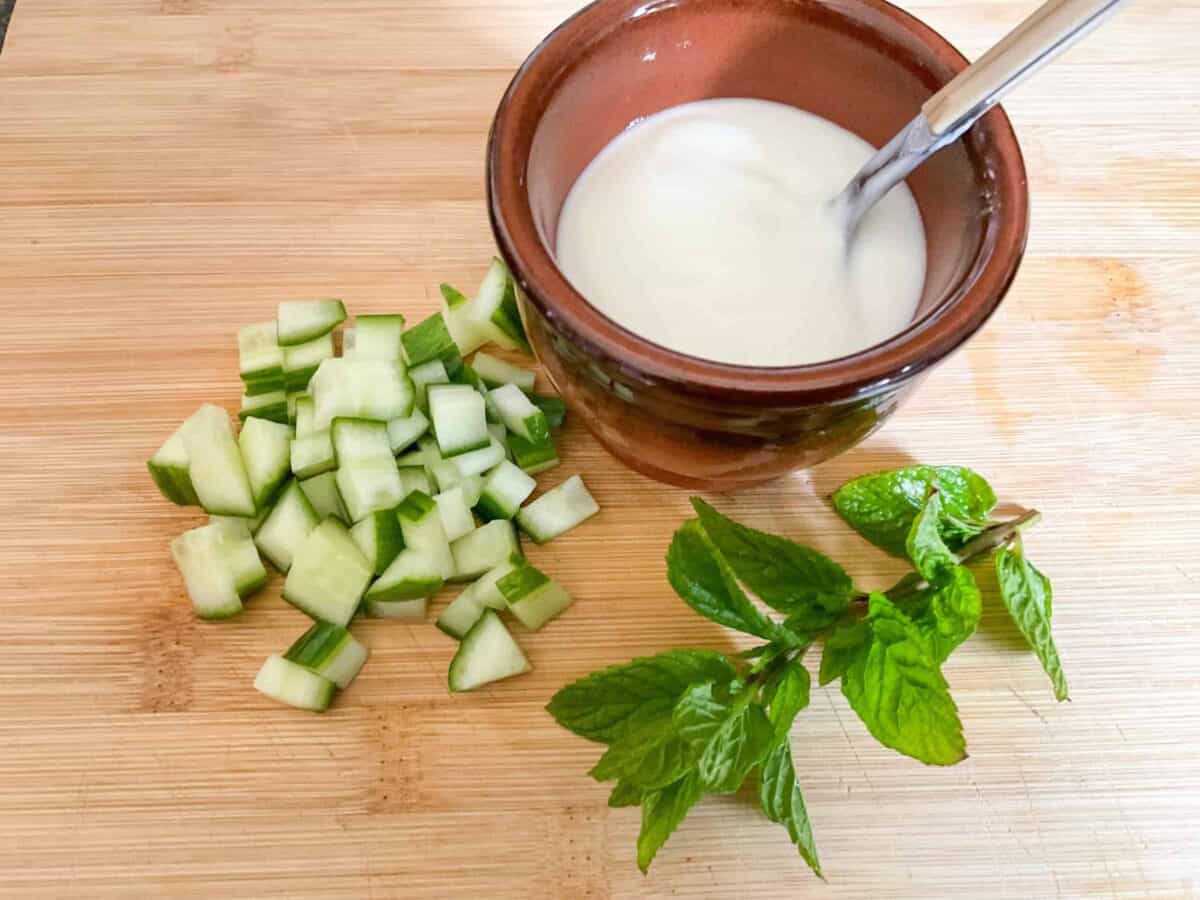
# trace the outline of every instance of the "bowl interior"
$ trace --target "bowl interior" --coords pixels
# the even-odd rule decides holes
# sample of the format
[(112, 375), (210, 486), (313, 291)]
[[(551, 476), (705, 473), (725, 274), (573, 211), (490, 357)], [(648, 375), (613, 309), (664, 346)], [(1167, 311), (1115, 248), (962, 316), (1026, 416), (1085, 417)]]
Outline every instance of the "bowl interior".
[[(581, 171), (612, 138), (639, 118), (681, 103), (713, 97), (752, 97), (787, 103), (823, 116), (879, 147), (914, 116), (922, 102), (966, 63), (959, 54), (923, 24), (885, 3), (874, 0), (671, 0), (640, 4), (615, 0), (601, 0), (565, 22), (530, 58), (510, 89), (509, 103), (516, 96), (520, 121), (506, 134), (499, 154), (524, 154), (523, 178), (529, 211), (539, 239), (552, 257), (559, 214), (568, 192)], [(908, 181), (920, 208), (927, 239), (926, 282), (916, 321), (926, 320), (965, 293), (988, 262), (1006, 205), (1020, 201), (1023, 245), (1024, 183), (1019, 154), (1006, 121), (998, 110), (988, 115), (971, 133), (917, 170)], [(996, 172), (1013, 173), (1013, 159), (1004, 159), (994, 139), (997, 128), (1007, 133), (1023, 193), (998, 188)]]

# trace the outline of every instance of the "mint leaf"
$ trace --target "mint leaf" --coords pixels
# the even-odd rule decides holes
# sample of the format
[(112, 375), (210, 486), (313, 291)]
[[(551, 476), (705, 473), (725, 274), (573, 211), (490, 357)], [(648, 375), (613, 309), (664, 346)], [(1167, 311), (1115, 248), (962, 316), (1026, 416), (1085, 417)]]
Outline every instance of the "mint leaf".
[(866, 621), (854, 619), (844, 619), (826, 639), (824, 643), (819, 671), (819, 684), (823, 686), (842, 676), (863, 652), (870, 635), (870, 628)]
[(619, 779), (609, 796), (608, 803), (609, 808), (620, 808), (640, 805), (645, 792), (641, 789)]
[(702, 796), (703, 790), (698, 776), (693, 772), (663, 789), (646, 794), (642, 800), (642, 823), (637, 842), (638, 866), (644, 875), (659, 849), (683, 820), (690, 809)]
[(1068, 687), (1051, 631), (1052, 588), (1048, 579), (1025, 558), (1018, 544), (1012, 549), (1002, 548), (995, 554), (995, 569), (1002, 599), (1011, 616), (1027, 642), (1037, 656), (1053, 685), (1056, 699), (1060, 701), (1069, 699)]
[(599, 782), (621, 779), (631, 786), (647, 790), (659, 789), (679, 779), (694, 766), (694, 756), (688, 743), (682, 739), (673, 726), (669, 716), (659, 716), (632, 727), (619, 739), (609, 746), (589, 775)]
[(762, 695), (768, 711), (768, 717), (775, 731), (776, 740), (785, 740), (797, 713), (808, 705), (810, 697), (810, 677), (806, 668), (798, 661), (790, 660), (770, 676), (764, 685)]
[(737, 577), (768, 605), (794, 618), (802, 628), (815, 629), (827, 626), (847, 607), (854, 588), (851, 579), (840, 565), (818, 552), (787, 539), (750, 528), (728, 518), (698, 497), (692, 497), (692, 504), (708, 537), (721, 553)]
[(678, 595), (698, 613), (720, 624), (773, 641), (794, 645), (801, 642), (798, 637), (758, 611), (742, 590), (725, 560), (709, 539), (699, 521), (694, 519), (685, 522), (675, 534), (667, 554), (668, 580)]
[(930, 581), (938, 581), (953, 567), (957, 565), (958, 559), (946, 544), (941, 534), (942, 504), (941, 494), (934, 489), (926, 499), (925, 504), (914, 519), (906, 540), (906, 552), (918, 572)]
[(790, 743), (784, 739), (771, 751), (763, 762), (760, 769), (760, 804), (764, 813), (771, 821), (784, 825), (803, 859), (819, 877), (823, 877), (812, 831), (805, 804), (795, 776)]
[(930, 654), (925, 639), (915, 625), (881, 593), (871, 593), (869, 600), (870, 638), (842, 676), (842, 692), (873, 736), (884, 745), (928, 764), (951, 765), (965, 758), (965, 744), (957, 711), (940, 670)]
[(759, 704), (750, 704), (734, 712), (715, 732), (700, 757), (697, 770), (705, 788), (713, 793), (729, 793), (738, 790), (746, 776), (770, 749), (774, 735), (773, 725)]
[(944, 582), (923, 592), (928, 598), (921, 613), (913, 618), (914, 623), (925, 638), (931, 655), (936, 663), (943, 663), (954, 649), (974, 633), (980, 619), (982, 608), (982, 597), (973, 574), (964, 566), (955, 566), (945, 578)]
[(733, 712), (733, 705), (726, 699), (715, 696), (713, 683), (705, 683), (688, 688), (672, 712), (672, 723), (676, 733), (699, 754)]
[(984, 529), (997, 498), (986, 480), (968, 468), (952, 466), (915, 466), (863, 476), (846, 483), (834, 493), (832, 500), (835, 510), (850, 526), (875, 545), (896, 556), (905, 556), (908, 533), (914, 519), (923, 507), (930, 488), (936, 488), (942, 496), (942, 534), (948, 545), (955, 550)]
[(668, 715), (683, 693), (694, 683), (707, 681), (726, 682), (737, 676), (726, 656), (707, 650), (677, 649), (652, 657), (638, 658), (626, 664), (614, 666), (594, 673), (560, 689), (545, 708), (564, 727), (582, 737), (607, 744), (621, 737), (630, 724), (659, 715)]

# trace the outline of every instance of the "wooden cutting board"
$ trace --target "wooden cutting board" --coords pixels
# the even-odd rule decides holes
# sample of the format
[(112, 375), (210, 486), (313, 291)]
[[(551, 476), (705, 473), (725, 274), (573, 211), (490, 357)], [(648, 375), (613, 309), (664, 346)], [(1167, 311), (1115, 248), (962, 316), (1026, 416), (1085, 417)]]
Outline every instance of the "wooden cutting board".
[[(560, 730), (541, 709), (556, 687), (597, 667), (682, 644), (730, 650), (738, 642), (686, 609), (664, 582), (664, 550), (687, 509), (687, 494), (633, 475), (606, 457), (576, 419), (566, 430), (560, 476), (582, 471), (605, 510), (594, 522), (532, 554), (579, 598), (575, 608), (541, 634), (521, 637), (537, 671), (474, 695), (448, 696), (444, 675), (455, 645), (430, 625), (362, 623), (373, 657), (356, 684), (321, 718), (275, 706), (250, 688), (263, 657), (288, 645), (307, 621), (269, 589), (236, 621), (211, 626), (194, 621), (166, 544), (201, 518), (157, 497), (143, 460), (201, 400), (236, 406), (234, 326), (266, 318), (279, 299), (341, 295), (353, 311), (432, 311), (440, 280), (473, 289), (492, 249), (483, 203), (482, 157), (490, 116), (515, 66), (574, 5), (556, 0), (333, 0), (317, 5), (275, 0), (19, 0), (0, 63), (0, 724), (0, 897), (625, 898), (1195, 896), (1200, 865), (1200, 570), (1196, 550), (1200, 529), (1200, 321), (1200, 63), (1195, 51), (1200, 5), (1141, 0), (1009, 104), (1028, 158), (1034, 209), (1029, 257), (1001, 312), (880, 434), (844, 458), (761, 489), (710, 498), (730, 514), (829, 551), (868, 585), (886, 585), (900, 568), (842, 528), (821, 499), (848, 476), (914, 459), (974, 465), (1007, 500), (1044, 510), (1027, 549), (1056, 584), (1055, 623), (1074, 702), (1055, 705), (1044, 677), (995, 608), (947, 669), (967, 730), (971, 758), (951, 770), (928, 769), (876, 746), (837, 692), (819, 688), (793, 732), (795, 751), (829, 884), (819, 884), (746, 794), (703, 802), (666, 846), (646, 879), (634, 868), (637, 811), (607, 809), (605, 789), (584, 776), (598, 749)], [(1029, 3), (924, 1), (912, 8), (969, 53), (977, 53), (1026, 13)]]

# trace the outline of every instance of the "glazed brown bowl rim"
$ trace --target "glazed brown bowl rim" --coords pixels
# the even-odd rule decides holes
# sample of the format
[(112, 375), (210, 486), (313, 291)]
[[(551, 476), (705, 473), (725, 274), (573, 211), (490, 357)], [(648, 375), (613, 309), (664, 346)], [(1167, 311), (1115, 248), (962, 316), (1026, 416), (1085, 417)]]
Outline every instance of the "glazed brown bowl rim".
[[(1002, 164), (995, 173), (998, 191), (1010, 191), (1009, 203), (987, 225), (994, 241), (977, 252), (986, 260), (979, 272), (977, 263), (961, 278), (952, 295), (898, 334), (855, 354), (811, 364), (774, 367), (736, 365), (704, 359), (666, 348), (621, 326), (590, 303), (568, 281), (538, 233), (524, 175), (528, 161), (509, 146), (519, 132), (515, 119), (536, 96), (531, 94), (537, 76), (556, 79), (556, 70), (540, 71), (547, 49), (563, 40), (599, 40), (636, 18), (692, 3), (698, 0), (625, 0), (594, 0), (563, 21), (535, 47), (514, 75), (501, 100), (491, 126), (486, 153), (487, 208), (498, 249), (528, 301), (534, 303), (555, 326), (592, 353), (600, 353), (639, 376), (675, 386), (682, 391), (732, 402), (808, 404), (875, 394), (897, 381), (910, 379), (935, 364), (970, 338), (988, 319), (1006, 295), (1023, 258), (1028, 230), (1028, 190), (1023, 158), (1010, 120), (997, 106), (974, 126), (994, 148)], [(856, 6), (892, 20), (934, 54), (954, 74), (969, 65), (967, 59), (931, 26), (884, 0), (842, 0), (835, 8), (841, 13)], [(623, 11), (600, 22), (605, 30), (576, 34), (582, 22), (607, 2)], [(770, 0), (784, 7), (796, 5), (793, 0)], [(545, 106), (535, 112), (540, 122)]]

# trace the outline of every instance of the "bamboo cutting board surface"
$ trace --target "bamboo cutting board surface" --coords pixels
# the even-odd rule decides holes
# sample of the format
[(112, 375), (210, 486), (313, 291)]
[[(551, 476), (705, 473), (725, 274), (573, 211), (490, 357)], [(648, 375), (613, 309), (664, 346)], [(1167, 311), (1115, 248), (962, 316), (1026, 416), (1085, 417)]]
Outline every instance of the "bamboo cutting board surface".
[[(663, 555), (688, 496), (623, 470), (572, 420), (557, 476), (583, 472), (605, 511), (582, 529), (531, 554), (579, 598), (574, 609), (540, 634), (521, 637), (537, 671), (470, 696), (448, 696), (444, 676), (455, 645), (432, 627), (365, 621), (359, 630), (373, 655), (357, 682), (321, 718), (277, 707), (250, 688), (263, 657), (287, 646), (307, 621), (278, 598), (278, 579), (233, 623), (196, 623), (169, 557), (168, 540), (201, 519), (158, 498), (143, 461), (201, 400), (237, 406), (235, 325), (267, 318), (278, 299), (341, 295), (352, 311), (431, 312), (440, 280), (473, 290), (492, 248), (483, 205), (482, 158), (489, 118), (515, 66), (574, 5), (556, 0), (330, 0), (319, 5), (270, 0), (19, 0), (0, 62), (0, 280), (4, 330), (0, 380), (0, 897), (629, 898), (1196, 896), (1200, 858), (1200, 563), (1200, 416), (1200, 260), (1199, 6), (1142, 0), (1016, 96), (1010, 107), (1029, 162), (1034, 216), (1027, 263), (1000, 313), (882, 432), (846, 457), (764, 488), (709, 499), (749, 524), (787, 534), (832, 554), (869, 585), (886, 585), (900, 567), (847, 533), (821, 501), (845, 477), (914, 459), (972, 465), (988, 476), (1004, 499), (1044, 510), (1028, 551), (1056, 584), (1056, 630), (1074, 701), (1056, 706), (1044, 677), (994, 606), (947, 671), (967, 729), (970, 759), (950, 770), (929, 769), (876, 746), (836, 691), (817, 688), (792, 737), (829, 885), (812, 879), (780, 829), (760, 817), (749, 794), (704, 801), (665, 847), (646, 879), (634, 868), (635, 810), (608, 810), (605, 789), (584, 776), (598, 749), (560, 730), (541, 709), (556, 687), (597, 667), (682, 644), (734, 649), (732, 636), (689, 612), (665, 585)], [(911, 9), (975, 55), (1025, 14), (1026, 3), (923, 1)]]

